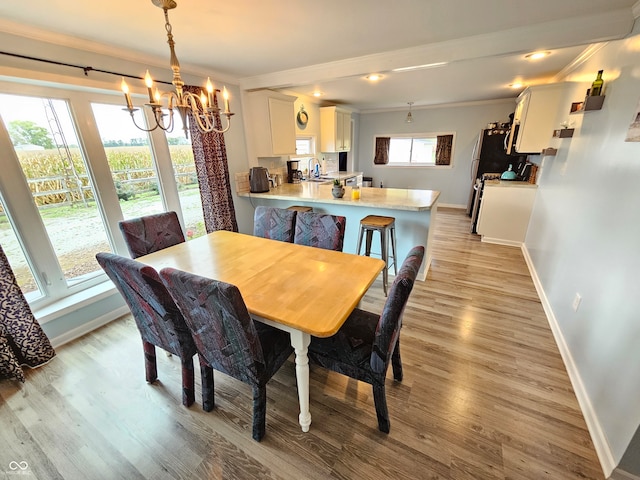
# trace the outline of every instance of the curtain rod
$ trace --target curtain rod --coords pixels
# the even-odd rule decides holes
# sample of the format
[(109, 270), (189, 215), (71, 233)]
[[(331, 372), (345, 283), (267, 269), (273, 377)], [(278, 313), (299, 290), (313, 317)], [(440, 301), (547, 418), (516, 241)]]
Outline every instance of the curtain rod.
[[(82, 69), (86, 77), (90, 71), (134, 79), (144, 80), (143, 77), (120, 73), (107, 70), (97, 69), (90, 66), (84, 66), (45, 59), (13, 53), (2, 51), (0, 51), (0, 54), (13, 57), (61, 66)], [(171, 82), (154, 80), (154, 82), (171, 85)]]

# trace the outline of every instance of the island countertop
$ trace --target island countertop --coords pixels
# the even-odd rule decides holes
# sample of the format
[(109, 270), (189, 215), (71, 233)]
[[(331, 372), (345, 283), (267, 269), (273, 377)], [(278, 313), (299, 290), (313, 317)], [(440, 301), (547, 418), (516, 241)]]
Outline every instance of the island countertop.
[(331, 193), (332, 185), (328, 185), (311, 182), (302, 182), (295, 184), (285, 183), (272, 189), (268, 192), (260, 193), (238, 193), (239, 196), (265, 199), (270, 200), (304, 201), (314, 203), (332, 204), (346, 206), (357, 206), (412, 211), (430, 211), (437, 201), (440, 194), (440, 191), (405, 189), (360, 187), (360, 199), (352, 200), (351, 195), (352, 187), (345, 187), (345, 193), (343, 198), (334, 198)]

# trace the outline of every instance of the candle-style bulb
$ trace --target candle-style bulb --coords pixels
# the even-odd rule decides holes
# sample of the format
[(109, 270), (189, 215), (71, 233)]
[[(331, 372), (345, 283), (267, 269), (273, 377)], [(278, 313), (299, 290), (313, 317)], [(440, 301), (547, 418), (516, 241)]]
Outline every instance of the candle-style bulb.
[(152, 88), (153, 84), (153, 81), (148, 70), (146, 70), (146, 73), (144, 77), (145, 84), (147, 87), (148, 88)]
[(229, 94), (226, 88), (226, 86), (224, 86), (223, 89), (223, 96), (225, 109), (225, 113), (230, 113), (229, 102)]
[(159, 104), (161, 99), (161, 95), (158, 89), (156, 87), (155, 91), (155, 95), (154, 93), (156, 103), (158, 103)]
[(207, 79), (206, 85), (206, 89), (208, 93), (213, 93), (214, 89), (214, 87), (209, 77)]
[(204, 93), (205, 92), (201, 91), (200, 99), (204, 109), (205, 108), (207, 107), (207, 98)]

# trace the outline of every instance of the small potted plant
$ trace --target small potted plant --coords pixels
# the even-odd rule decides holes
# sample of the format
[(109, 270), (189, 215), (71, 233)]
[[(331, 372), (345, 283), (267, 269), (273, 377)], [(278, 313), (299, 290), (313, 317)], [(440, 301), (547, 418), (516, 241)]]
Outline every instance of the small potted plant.
[(345, 190), (341, 183), (340, 179), (336, 178), (333, 182), (332, 193), (333, 197), (336, 198), (341, 198), (345, 195)]

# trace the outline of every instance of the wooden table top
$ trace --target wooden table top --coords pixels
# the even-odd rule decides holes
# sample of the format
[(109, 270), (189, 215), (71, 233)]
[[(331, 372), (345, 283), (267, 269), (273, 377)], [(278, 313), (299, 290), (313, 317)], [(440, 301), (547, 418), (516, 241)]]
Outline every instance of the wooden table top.
[(318, 337), (326, 337), (335, 334), (383, 268), (384, 262), (379, 259), (288, 243), (227, 231), (216, 231), (208, 235), (185, 242), (136, 259), (159, 270), (166, 267), (173, 267), (202, 276), (227, 282), (238, 286), (250, 313), (289, 326)]

